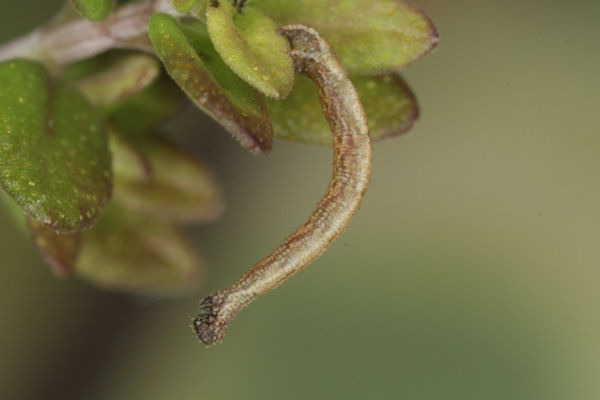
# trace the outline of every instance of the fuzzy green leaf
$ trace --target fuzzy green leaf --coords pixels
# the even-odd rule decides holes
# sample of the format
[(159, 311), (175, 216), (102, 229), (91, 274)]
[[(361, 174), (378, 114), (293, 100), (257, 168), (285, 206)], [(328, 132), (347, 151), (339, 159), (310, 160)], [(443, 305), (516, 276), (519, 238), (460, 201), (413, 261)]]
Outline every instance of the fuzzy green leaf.
[(430, 19), (419, 9), (400, 0), (312, 0), (292, 1), (270, 0), (253, 0), (252, 5), (281, 24), (301, 23), (314, 27), (330, 44), (350, 74), (372, 74), (394, 70), (422, 57), (434, 48), (438, 41), (437, 32)]
[(139, 141), (132, 145), (115, 135), (111, 135), (111, 148), (113, 152), (115, 177), (115, 200), (132, 210), (177, 222), (205, 222), (218, 217), (222, 207), (222, 199), (220, 189), (208, 167), (170, 143), (153, 136), (147, 136), (143, 141)]
[[(409, 88), (399, 75), (395, 74), (373, 77), (353, 77), (352, 80), (358, 92), (366, 112), (368, 119), (371, 138), (375, 140), (393, 136), (403, 133), (410, 129), (418, 117), (419, 112), (415, 97)], [(297, 75), (294, 89), (288, 97), (281, 101), (269, 101), (269, 108), (273, 123), (276, 137), (294, 141), (316, 144), (327, 145), (332, 144), (332, 136), (327, 122), (323, 114), (319, 99), (317, 88), (307, 76)]]
[(114, 0), (72, 0), (75, 7), (82, 17), (91, 21), (100, 21), (106, 19), (112, 11), (114, 4)]
[(172, 294), (191, 289), (199, 283), (200, 273), (200, 263), (194, 252), (186, 242), (178, 229), (170, 223), (142, 214), (132, 212), (115, 204), (110, 204), (102, 217), (92, 229), (81, 233), (81, 244), (76, 269), (78, 275), (99, 286), (111, 289), (149, 294)]
[(165, 14), (156, 14), (150, 19), (149, 34), (157, 53), (173, 79), (196, 104), (219, 122), (245, 146), (255, 153), (266, 153), (271, 149), (273, 131), (263, 96), (239, 78), (226, 66), (212, 46), (205, 25), (200, 22), (185, 27), (185, 33), (174, 18)]
[(112, 180), (110, 157), (103, 121), (99, 114), (79, 92), (70, 85), (52, 80), (42, 65), (27, 60), (12, 60), (0, 64), (0, 167), (0, 186), (37, 222), (58, 231), (67, 232), (76, 231), (92, 225), (101, 213), (111, 194)]
[(274, 22), (259, 11), (249, 6), (244, 8), (243, 14), (238, 13), (230, 0), (214, 0), (209, 2), (207, 10), (207, 28), (215, 48), (225, 62), (237, 75), (269, 97), (280, 98), (287, 96), (293, 87), (294, 77), (293, 63), (289, 54), (290, 48), (289, 41), (277, 32), (278, 27)]

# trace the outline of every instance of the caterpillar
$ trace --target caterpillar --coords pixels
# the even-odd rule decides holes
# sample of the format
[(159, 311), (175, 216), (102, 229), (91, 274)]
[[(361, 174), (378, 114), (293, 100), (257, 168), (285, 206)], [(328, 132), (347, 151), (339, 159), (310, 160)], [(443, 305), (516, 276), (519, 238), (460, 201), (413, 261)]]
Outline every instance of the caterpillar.
[(288, 37), (291, 44), (291, 56), (297, 71), (305, 71), (317, 86), (322, 107), (332, 133), (334, 150), (333, 175), (327, 190), (311, 216), (275, 250), (255, 265), (230, 287), (205, 298), (200, 305), (200, 312), (193, 322), (193, 327), (200, 340), (207, 345), (212, 345), (222, 340), (233, 318), (253, 300), (278, 286), (291, 276), (301, 271), (326, 251), (333, 241), (343, 233), (359, 208), (370, 181), (371, 167), (371, 146), (366, 116), (357, 93), (345, 70), (327, 42), (314, 29), (294, 23), (280, 28), (280, 33)]

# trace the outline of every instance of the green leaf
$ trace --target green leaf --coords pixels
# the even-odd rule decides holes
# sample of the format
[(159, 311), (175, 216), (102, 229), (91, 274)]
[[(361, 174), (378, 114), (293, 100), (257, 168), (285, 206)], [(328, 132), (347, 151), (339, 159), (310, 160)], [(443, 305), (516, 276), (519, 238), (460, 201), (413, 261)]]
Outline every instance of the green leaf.
[(222, 198), (220, 189), (209, 168), (175, 146), (160, 138), (149, 136), (133, 145), (112, 134), (111, 144), (114, 160), (115, 185), (114, 200), (135, 211), (178, 222), (206, 222), (214, 219), (219, 215), (222, 208)]
[[(353, 77), (352, 80), (358, 92), (364, 107), (368, 119), (371, 138), (375, 140), (393, 136), (403, 133), (410, 129), (418, 117), (419, 112), (415, 97), (409, 88), (398, 74), (389, 74), (384, 76), (370, 77)], [(269, 109), (273, 121), (275, 135), (280, 138), (307, 143), (327, 145), (332, 144), (332, 136), (327, 122), (323, 114), (316, 87), (309, 78), (303, 75), (297, 75), (294, 89), (288, 97), (281, 101), (269, 101)]]
[(196, 104), (219, 122), (245, 146), (255, 153), (266, 153), (271, 149), (273, 132), (264, 97), (234, 74), (224, 63), (212, 46), (205, 26), (200, 22), (185, 27), (185, 33), (174, 18), (165, 14), (156, 14), (150, 19), (149, 34), (157, 53), (173, 79)]
[(184, 14), (188, 14), (197, 4), (197, 0), (173, 0), (173, 4), (176, 10), (180, 13)]
[(134, 53), (124, 54), (120, 52), (108, 59), (102, 56), (103, 69), (78, 80), (77, 85), (81, 92), (94, 104), (98, 106), (105, 106), (119, 104), (141, 91), (153, 82), (160, 75), (160, 66), (155, 58), (145, 54)]
[(438, 34), (430, 19), (418, 8), (399, 0), (304, 0), (300, 1), (254, 0), (252, 5), (281, 24), (300, 23), (313, 27), (329, 42), (350, 74), (374, 74), (397, 69), (422, 57), (433, 49), (438, 41)]
[(215, 48), (225, 62), (237, 75), (269, 97), (280, 98), (287, 96), (293, 87), (294, 79), (294, 72), (292, 60), (289, 54), (290, 48), (289, 41), (277, 32), (278, 27), (274, 22), (259, 11), (250, 7), (245, 7), (242, 14), (236, 12), (231, 0), (213, 0), (208, 3), (207, 14), (207, 28)]
[(114, 4), (114, 0), (72, 0), (75, 7), (80, 14), (85, 18), (91, 21), (100, 21), (106, 19), (112, 11)]
[(52, 230), (38, 224), (33, 221), (29, 221), (29, 226), (34, 242), (42, 254), (45, 261), (51, 266), (54, 273), (59, 276), (65, 276), (71, 274), (75, 267), (80, 248), (80, 233), (59, 234)]
[(70, 85), (52, 80), (42, 65), (26, 60), (11, 60), (0, 64), (0, 167), (0, 186), (37, 222), (60, 232), (72, 232), (91, 226), (99, 216), (110, 197), (112, 184), (111, 164), (104, 124), (99, 114), (79, 92)]
[(111, 126), (115, 127), (120, 132), (134, 135), (142, 135), (166, 120), (178, 111), (183, 106), (183, 92), (166, 76), (157, 80), (151, 85), (119, 105), (111, 109), (108, 118)]
[(173, 294), (194, 288), (199, 282), (200, 274), (200, 262), (177, 228), (169, 223), (146, 215), (132, 212), (115, 204), (110, 204), (94, 228), (81, 233), (81, 244), (76, 269), (77, 274), (97, 285), (105, 288), (149, 294)]
[(45, 260), (50, 264), (57, 275), (64, 276), (75, 272), (85, 279), (104, 288), (150, 294), (175, 294), (180, 291), (193, 288), (199, 281), (200, 273), (200, 262), (177, 228), (170, 224), (146, 215), (134, 213), (111, 203), (95, 227), (87, 231), (67, 234), (58, 234), (51, 230), (33, 223), (29, 225), (30, 231)]
[[(148, 182), (152, 174), (152, 167), (148, 160), (136, 146), (129, 140), (123, 138), (118, 134), (113, 131), (109, 136), (109, 145), (113, 161), (113, 173), (116, 187), (121, 186), (116, 184), (117, 180)], [(145, 139), (153, 139), (147, 132), (144, 136)], [(113, 198), (117, 197), (116, 188), (113, 192)]]

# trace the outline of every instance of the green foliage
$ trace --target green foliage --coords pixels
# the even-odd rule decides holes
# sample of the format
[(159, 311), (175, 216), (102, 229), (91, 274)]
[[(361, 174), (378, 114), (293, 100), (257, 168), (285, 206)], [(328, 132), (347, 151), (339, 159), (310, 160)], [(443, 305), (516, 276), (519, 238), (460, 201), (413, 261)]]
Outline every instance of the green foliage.
[[(220, 214), (223, 202), (220, 186), (208, 167), (157, 134), (157, 127), (180, 109), (186, 96), (230, 132), (242, 145), (257, 155), (270, 152), (274, 133), (280, 138), (314, 144), (331, 145), (331, 135), (314, 86), (302, 73), (295, 76), (288, 41), (277, 32), (283, 24), (304, 23), (317, 29), (330, 43), (349, 72), (363, 102), (373, 140), (394, 136), (409, 130), (419, 115), (415, 97), (398, 73), (398, 69), (428, 53), (437, 43), (437, 33), (430, 20), (418, 9), (399, 0), (307, 0), (300, 2), (272, 0), (251, 0), (247, 6), (235, 7), (232, 0), (171, 0), (177, 15), (140, 13), (142, 5), (157, 5), (149, 0), (119, 1), (117, 7), (137, 7), (133, 13), (116, 13), (102, 25), (120, 24), (118, 46), (129, 50), (114, 49), (66, 66), (76, 57), (64, 62), (52, 51), (64, 41), (69, 57), (81, 46), (96, 45), (86, 34), (92, 24), (81, 24), (81, 16), (91, 21), (106, 20), (116, 3), (112, 0), (73, 0), (43, 29), (44, 37), (55, 38), (48, 50), (32, 52), (39, 62), (15, 59), (0, 63), (0, 196), (15, 216), (20, 226), (30, 232), (36, 245), (58, 276), (74, 273), (101, 286), (114, 289), (157, 294), (173, 293), (193, 287), (198, 282), (200, 261), (187, 244), (179, 226), (212, 220)], [(79, 43), (76, 26), (87, 27)], [(153, 49), (156, 54), (133, 52)]]
[(160, 75), (160, 68), (159, 64), (155, 58), (145, 54), (130, 53), (126, 54), (117, 53), (111, 57), (98, 57), (102, 66), (102, 70), (83, 76), (78, 77), (78, 86), (82, 93), (94, 104), (100, 106), (112, 106), (123, 102), (143, 89), (153, 82)]
[[(398, 74), (389, 74), (384, 76), (366, 77), (357, 76), (352, 79), (363, 103), (368, 119), (371, 138), (375, 140), (398, 135), (408, 131), (418, 117), (418, 107), (415, 97), (409, 88)], [(297, 75), (294, 89), (290, 95), (282, 101), (271, 100), (268, 102), (270, 114), (273, 119), (275, 137), (306, 143), (326, 145), (331, 145), (332, 138), (328, 124), (323, 114), (316, 87), (309, 78), (303, 75)]]
[(138, 137), (134, 146), (114, 134), (111, 140), (111, 149), (115, 159), (114, 165), (115, 173), (115, 200), (130, 209), (165, 219), (184, 223), (195, 222), (205, 222), (213, 219), (220, 214), (222, 198), (212, 174), (207, 167), (178, 148), (152, 135), (141, 141)]
[[(221, 208), (221, 195), (214, 177), (207, 167), (172, 145), (150, 133), (151, 129), (174, 111), (180, 102), (180, 92), (164, 79), (159, 79), (149, 86), (140, 84), (140, 80), (126, 77), (146, 77), (147, 62), (139, 62), (137, 54), (130, 56), (121, 54), (122, 58), (103, 56), (68, 67), (67, 75), (83, 88), (94, 86), (116, 70), (127, 72), (120, 75), (120, 79), (110, 80), (97, 92), (119, 94), (99, 97), (112, 130), (116, 129), (119, 133), (110, 135), (110, 150), (112, 154), (114, 175), (114, 190), (113, 203), (91, 230), (85, 233), (58, 234), (32, 221), (29, 225), (35, 242), (47, 261), (59, 276), (76, 273), (98, 285), (108, 288), (155, 294), (175, 293), (198, 283), (200, 263), (187, 244), (178, 226), (179, 223), (206, 221), (217, 217)], [(122, 68), (128, 59), (141, 68)], [(112, 104), (104, 104), (106, 98), (112, 98)], [(90, 96), (97, 98), (96, 90)]]
[(81, 234), (81, 247), (75, 271), (80, 276), (105, 288), (151, 294), (172, 295), (191, 289), (200, 282), (200, 262), (180, 231), (174, 224), (145, 214), (132, 212), (115, 204), (110, 204), (102, 218), (94, 228)]
[(252, 5), (280, 24), (302, 23), (314, 28), (328, 40), (350, 74), (372, 74), (395, 70), (425, 55), (437, 44), (438, 38), (436, 30), (432, 23), (424, 13), (416, 7), (399, 0), (305, 0), (301, 1), (253, 0)]
[(287, 39), (277, 33), (278, 25), (259, 11), (249, 7), (244, 8), (244, 14), (237, 13), (230, 0), (216, 0), (209, 2), (207, 13), (207, 28), (215, 48), (225, 62), (237, 75), (267, 96), (275, 98), (283, 98), (292, 90), (294, 79), (294, 74), (291, 57), (289, 56), (290, 46)]
[(212, 46), (205, 27), (200, 21), (186, 27), (184, 31), (173, 17), (165, 14), (156, 14), (150, 19), (149, 34), (158, 55), (172, 78), (196, 104), (218, 121), (238, 139), (240, 143), (257, 153), (263, 153), (270, 150), (272, 143), (272, 128), (263, 96), (244, 82), (225, 65)]
[(93, 229), (83, 232), (58, 235), (52, 231), (40, 226), (32, 225), (32, 231), (35, 236), (35, 242), (47, 261), (53, 266), (55, 272), (60, 275), (74, 272), (97, 285), (110, 289), (131, 291), (149, 294), (175, 294), (183, 290), (193, 288), (199, 281), (200, 273), (198, 260), (177, 227), (171, 223), (143, 214), (132, 212), (115, 204), (111, 204)]
[(43, 66), (34, 62), (23, 60), (13, 60), (0, 64), (0, 129), (0, 185), (34, 220), (55, 230), (63, 232), (77, 231), (92, 225), (100, 215), (111, 194), (112, 178), (108, 148), (103, 121), (93, 106), (71, 85), (51, 79)]
[(145, 135), (147, 131), (152, 129), (172, 116), (180, 109), (183, 103), (183, 95), (177, 86), (169, 79), (163, 76), (156, 80), (153, 84), (121, 103), (116, 107), (111, 107), (111, 111), (108, 117), (109, 123), (121, 132), (125, 132), (131, 135)]
[(107, 18), (111, 12), (113, 8), (114, 4), (114, 0), (72, 0), (73, 3), (78, 12), (85, 18), (91, 21), (101, 21)]
[(218, 216), (221, 206), (221, 198), (212, 174), (205, 166), (163, 141), (156, 138), (145, 141), (142, 150), (117, 136), (111, 134), (111, 147), (115, 180), (115, 195), (113, 201), (93, 228), (84, 232), (60, 234), (31, 221), (30, 228), (37, 246), (57, 274), (63, 276), (74, 272), (102, 287), (151, 294), (173, 294), (198, 284), (200, 262), (190, 248), (178, 226), (179, 222), (196, 222), (209, 220)]

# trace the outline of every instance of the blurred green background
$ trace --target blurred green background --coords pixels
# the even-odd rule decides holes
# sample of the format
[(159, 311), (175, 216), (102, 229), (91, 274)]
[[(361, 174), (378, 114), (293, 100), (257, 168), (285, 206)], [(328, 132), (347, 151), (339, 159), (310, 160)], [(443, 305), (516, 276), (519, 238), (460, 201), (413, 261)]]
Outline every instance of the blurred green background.
[[(362, 208), (348, 232), (309, 269), (248, 308), (235, 321), (224, 343), (206, 350), (188, 327), (201, 297), (234, 281), (245, 269), (270, 251), (310, 213), (331, 177), (331, 149), (277, 142), (271, 155), (261, 158), (251, 156), (198, 111), (188, 107), (182, 119), (167, 125), (170, 132), (211, 163), (224, 183), (228, 207), (221, 221), (193, 230), (194, 241), (207, 263), (205, 285), (189, 298), (157, 302), (99, 290), (77, 279), (55, 279), (30, 242), (18, 232), (2, 209), (0, 218), (0, 399), (304, 399), (308, 398), (381, 399), (600, 399), (600, 293), (600, 207), (600, 122), (600, 2), (589, 0), (565, 1), (418, 0), (438, 26), (442, 39), (438, 51), (406, 69), (405, 75), (421, 101), (422, 118), (410, 135), (375, 144), (373, 182)], [(59, 8), (60, 0), (23, 0), (0, 3), (0, 42), (23, 33), (50, 17)]]

